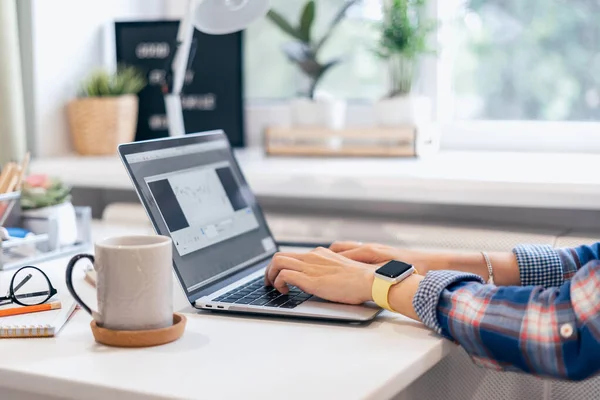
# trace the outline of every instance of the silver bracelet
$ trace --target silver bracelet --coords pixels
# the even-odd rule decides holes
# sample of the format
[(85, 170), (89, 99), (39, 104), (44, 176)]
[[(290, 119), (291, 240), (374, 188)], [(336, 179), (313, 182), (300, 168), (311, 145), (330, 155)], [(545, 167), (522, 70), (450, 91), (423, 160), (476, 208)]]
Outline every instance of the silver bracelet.
[(494, 283), (493, 270), (491, 262), (489, 257), (487, 253), (485, 252), (481, 252), (481, 253), (483, 256), (487, 265), (489, 277), (487, 283), (493, 285)]

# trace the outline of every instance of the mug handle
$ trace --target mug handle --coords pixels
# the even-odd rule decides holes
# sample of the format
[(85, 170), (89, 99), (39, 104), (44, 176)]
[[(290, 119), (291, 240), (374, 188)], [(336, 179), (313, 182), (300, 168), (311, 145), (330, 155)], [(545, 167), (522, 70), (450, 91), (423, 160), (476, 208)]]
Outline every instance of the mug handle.
[(73, 270), (77, 262), (83, 259), (89, 259), (93, 265), (94, 261), (94, 256), (89, 254), (80, 254), (73, 257), (69, 262), (66, 269), (66, 285), (68, 290), (78, 304), (88, 313), (93, 316), (96, 313), (93, 313), (90, 307), (85, 304), (76, 292), (74, 288), (72, 280), (72, 276)]

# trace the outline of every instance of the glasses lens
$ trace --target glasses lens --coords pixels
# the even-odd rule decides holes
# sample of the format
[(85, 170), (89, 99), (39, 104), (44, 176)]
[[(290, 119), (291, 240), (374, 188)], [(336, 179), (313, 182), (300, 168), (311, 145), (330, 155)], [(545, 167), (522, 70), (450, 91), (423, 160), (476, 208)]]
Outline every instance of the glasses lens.
[(34, 268), (26, 267), (18, 271), (15, 275), (12, 285), (12, 292), (19, 304), (26, 305), (37, 305), (46, 302), (50, 296), (50, 286), (46, 277), (42, 272)]

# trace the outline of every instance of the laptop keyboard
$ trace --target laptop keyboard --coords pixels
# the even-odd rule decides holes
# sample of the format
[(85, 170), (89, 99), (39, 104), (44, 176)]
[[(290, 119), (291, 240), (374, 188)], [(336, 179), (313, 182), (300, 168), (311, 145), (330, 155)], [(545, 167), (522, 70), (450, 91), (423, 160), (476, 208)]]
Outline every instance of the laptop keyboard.
[(264, 284), (264, 277), (259, 277), (212, 300), (218, 302), (270, 307), (291, 309), (296, 307), (312, 297), (312, 296), (302, 291), (297, 287), (291, 286), (288, 294), (282, 294), (272, 287), (266, 287)]

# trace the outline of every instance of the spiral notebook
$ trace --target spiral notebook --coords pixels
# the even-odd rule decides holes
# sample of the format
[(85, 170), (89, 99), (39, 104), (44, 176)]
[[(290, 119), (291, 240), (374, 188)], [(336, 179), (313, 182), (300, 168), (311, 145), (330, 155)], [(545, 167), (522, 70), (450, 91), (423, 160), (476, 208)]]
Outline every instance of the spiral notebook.
[(60, 309), (5, 317), (0, 317), (0, 338), (49, 337), (56, 336), (71, 316), (76, 308), (77, 304), (71, 296), (64, 296), (64, 299), (60, 299), (62, 306)]

